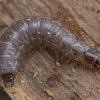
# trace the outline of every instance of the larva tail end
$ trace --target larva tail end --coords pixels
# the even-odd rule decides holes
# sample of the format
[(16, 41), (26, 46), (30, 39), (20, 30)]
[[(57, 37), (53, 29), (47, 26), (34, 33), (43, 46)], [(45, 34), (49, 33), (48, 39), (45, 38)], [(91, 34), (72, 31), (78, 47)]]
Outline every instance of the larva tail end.
[(4, 82), (5, 87), (7, 87), (8, 82), (12, 83), (11, 84), (11, 88), (12, 87), (14, 86), (14, 82), (15, 74), (13, 73), (4, 73), (3, 75), (2, 73), (2, 78)]
[(100, 53), (97, 58), (95, 64), (94, 62), (94, 67), (99, 68), (100, 66)]

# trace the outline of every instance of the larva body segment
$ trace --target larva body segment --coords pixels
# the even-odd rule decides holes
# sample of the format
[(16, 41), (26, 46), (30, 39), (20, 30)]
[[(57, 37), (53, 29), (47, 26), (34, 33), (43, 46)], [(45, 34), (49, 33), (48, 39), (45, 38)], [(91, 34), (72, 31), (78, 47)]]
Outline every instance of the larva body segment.
[(21, 59), (25, 57), (24, 56), (25, 52), (27, 52), (30, 46), (43, 43), (45, 46), (49, 46), (57, 50), (63, 54), (63, 55), (67, 55), (72, 59), (82, 62), (91, 66), (98, 66), (100, 62), (100, 55), (96, 50), (92, 49), (83, 42), (78, 40), (77, 40), (75, 35), (71, 33), (58, 22), (54, 21), (47, 17), (37, 17), (31, 16), (21, 20), (15, 22), (11, 25), (9, 29), (7, 29), (5, 33), (1, 36), (0, 41), (0, 73), (4, 81), (5, 86), (7, 86), (7, 82), (11, 82), (13, 87), (14, 83), (14, 79), (16, 72), (18, 69), (21, 63)]

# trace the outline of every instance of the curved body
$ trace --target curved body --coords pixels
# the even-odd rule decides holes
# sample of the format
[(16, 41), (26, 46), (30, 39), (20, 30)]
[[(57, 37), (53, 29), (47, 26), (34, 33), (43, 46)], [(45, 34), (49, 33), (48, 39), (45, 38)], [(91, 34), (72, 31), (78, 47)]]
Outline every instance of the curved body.
[(27, 50), (33, 44), (39, 44), (43, 43), (46, 45), (50, 46), (59, 50), (62, 54), (67, 55), (71, 58), (77, 60), (77, 61), (85, 63), (92, 66), (98, 66), (99, 64), (99, 54), (96, 50), (92, 49), (83, 42), (79, 40), (76, 39), (75, 35), (71, 33), (58, 22), (57, 22), (53, 20), (48, 17), (37, 17), (31, 16), (26, 18), (15, 22), (11, 25), (9, 29), (7, 29), (5, 33), (1, 36), (0, 41), (0, 74), (1, 74), (4, 81), (5, 85), (7, 85), (7, 82), (11, 82), (13, 86), (13, 80), (15, 76), (15, 74), (18, 69), (21, 62), (21, 60), (24, 56), (23, 54), (28, 51)]

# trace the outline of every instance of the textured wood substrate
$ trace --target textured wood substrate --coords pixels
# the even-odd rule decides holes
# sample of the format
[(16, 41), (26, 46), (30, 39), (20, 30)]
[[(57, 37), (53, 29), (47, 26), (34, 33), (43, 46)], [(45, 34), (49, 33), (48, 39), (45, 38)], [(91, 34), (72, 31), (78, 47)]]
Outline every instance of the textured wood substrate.
[[(49, 55), (46, 50), (41, 50), (41, 52), (35, 51), (37, 52), (34, 52), (30, 59), (22, 66), (22, 70), (18, 74), (16, 79), (14, 88), (5, 88), (5, 90), (13, 100), (99, 100), (100, 96), (100, 71), (96, 71), (98, 70), (92, 72), (88, 69), (86, 69), (82, 68), (82, 65), (78, 65), (75, 69), (73, 64), (69, 64), (69, 65), (65, 64), (61, 65), (58, 67), (59, 64), (55, 64), (55, 61), (52, 56)], [(12, 22), (31, 15), (38, 16), (48, 16), (60, 22), (66, 27), (73, 33), (83, 41), (86, 41), (87, 44), (94, 47), (100, 51), (100, 47), (99, 45), (100, 41), (99, 36), (100, 38), (99, 26), (100, 18), (99, 20), (100, 14), (100, 4), (99, 0), (68, 0), (0, 0), (0, 34), (2, 34), (7, 26), (10, 26)], [(3, 83), (1, 79), (0, 78), (0, 83), (3, 87)]]

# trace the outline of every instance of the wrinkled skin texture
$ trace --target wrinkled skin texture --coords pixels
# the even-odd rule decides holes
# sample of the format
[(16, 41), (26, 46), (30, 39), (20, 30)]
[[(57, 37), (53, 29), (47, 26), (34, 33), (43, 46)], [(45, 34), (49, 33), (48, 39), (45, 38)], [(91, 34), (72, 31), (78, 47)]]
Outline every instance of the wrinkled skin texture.
[(63, 54), (73, 59), (86, 64), (92, 66), (97, 63), (99, 66), (99, 61), (100, 61), (98, 57), (98, 53), (96, 50), (92, 49), (83, 42), (79, 40), (77, 40), (75, 35), (71, 33), (58, 22), (55, 21), (50, 19), (49, 17), (37, 17), (31, 16), (24, 19), (17, 21), (11, 25), (9, 29), (6, 30), (4, 34), (3, 33), (0, 39), (0, 66), (0, 73), (2, 76), (2, 78), (4, 81), (5, 86), (7, 87), (7, 83), (10, 82), (12, 87), (14, 84), (14, 80), (16, 72), (19, 68), (20, 67), (21, 59), (24, 58), (23, 54), (25, 54), (30, 47), (31, 46), (34, 44), (42, 44), (42, 43), (46, 46), (50, 46), (53, 48), (54, 48)]

